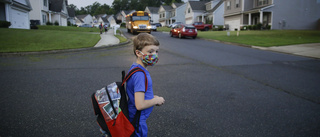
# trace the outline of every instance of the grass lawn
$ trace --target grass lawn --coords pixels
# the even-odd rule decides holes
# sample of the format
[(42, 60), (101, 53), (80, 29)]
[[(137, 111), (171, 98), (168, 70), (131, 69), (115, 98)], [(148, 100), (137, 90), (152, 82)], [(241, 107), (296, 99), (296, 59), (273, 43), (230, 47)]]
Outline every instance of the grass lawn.
[(17, 52), (40, 51), (56, 50), (63, 49), (70, 49), (79, 48), (92, 47), (100, 40), (100, 36), (98, 34), (92, 34), (92, 32), (98, 32), (98, 29), (90, 28), (65, 27), (58, 26), (38, 26), (40, 29), (36, 30), (12, 29), (0, 28), (0, 52)]
[(239, 36), (237, 36), (237, 32), (235, 31), (230, 31), (230, 36), (227, 36), (227, 31), (198, 31), (198, 37), (200, 38), (217, 40), (227, 42), (237, 43), (241, 44), (266, 47), (275, 46), (292, 45), (296, 44), (313, 43), (320, 43), (320, 31), (302, 30), (270, 30), (268, 31), (240, 31)]
[(170, 32), (171, 28), (165, 27), (157, 27), (157, 31)]

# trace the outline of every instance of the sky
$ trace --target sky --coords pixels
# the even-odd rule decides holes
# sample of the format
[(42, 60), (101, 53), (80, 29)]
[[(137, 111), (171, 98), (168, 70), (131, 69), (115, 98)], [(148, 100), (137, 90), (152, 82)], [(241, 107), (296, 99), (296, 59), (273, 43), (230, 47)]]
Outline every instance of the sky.
[[(98, 2), (103, 5), (104, 4), (108, 4), (106, 5), (112, 6), (112, 4), (114, 0), (68, 0), (68, 4), (72, 4), (76, 5), (79, 10), (81, 7), (87, 7), (85, 6), (91, 5), (95, 2), (97, 1)], [(188, 0), (182, 0), (186, 2)]]

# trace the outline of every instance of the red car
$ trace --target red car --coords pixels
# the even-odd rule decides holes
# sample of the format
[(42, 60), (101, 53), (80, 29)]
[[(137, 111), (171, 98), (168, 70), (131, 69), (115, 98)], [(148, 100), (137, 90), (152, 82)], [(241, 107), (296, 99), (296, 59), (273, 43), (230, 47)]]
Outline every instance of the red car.
[(180, 25), (177, 25), (173, 28), (170, 30), (170, 35), (171, 37), (176, 36), (180, 37), (178, 38), (188, 37), (192, 37), (194, 40), (197, 36), (197, 30), (194, 26), (190, 25), (178, 24)]

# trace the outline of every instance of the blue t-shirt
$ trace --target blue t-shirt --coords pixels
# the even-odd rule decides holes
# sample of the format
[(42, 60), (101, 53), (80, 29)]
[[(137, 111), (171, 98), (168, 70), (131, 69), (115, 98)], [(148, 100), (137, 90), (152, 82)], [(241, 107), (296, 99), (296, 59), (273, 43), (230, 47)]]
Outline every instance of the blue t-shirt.
[[(126, 90), (128, 95), (128, 104), (129, 116), (129, 120), (132, 121), (135, 115), (137, 110), (135, 106), (135, 102), (134, 95), (135, 92), (145, 92), (145, 100), (150, 100), (154, 98), (152, 85), (152, 81), (151, 77), (149, 73), (145, 68), (140, 65), (134, 62), (129, 71), (134, 68), (136, 67), (140, 67), (146, 74), (148, 81), (148, 85), (146, 93), (145, 90), (145, 76), (143, 72), (137, 72), (133, 74), (129, 80), (127, 80)], [(153, 109), (153, 107), (151, 107), (141, 111), (140, 121), (144, 121), (148, 118), (151, 113)]]

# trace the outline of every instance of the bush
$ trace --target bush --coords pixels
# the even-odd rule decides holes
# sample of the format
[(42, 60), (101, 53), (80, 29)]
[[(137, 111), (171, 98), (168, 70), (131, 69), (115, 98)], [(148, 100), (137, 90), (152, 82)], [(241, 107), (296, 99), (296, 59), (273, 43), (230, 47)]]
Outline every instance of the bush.
[(55, 26), (59, 26), (59, 25), (58, 21), (55, 21), (54, 24)]
[(262, 28), (262, 24), (260, 23), (259, 22), (256, 26), (257, 31), (258, 30), (261, 30)]
[(11, 22), (5, 21), (0, 21), (0, 28), (9, 28), (10, 25), (11, 27)]
[(121, 22), (120, 27), (126, 27), (126, 23), (122, 23)]
[(271, 25), (267, 25), (267, 28), (265, 29), (270, 30), (271, 29)]
[(213, 26), (212, 30), (215, 31), (222, 31), (223, 29), (223, 25), (213, 25)]
[(49, 22), (47, 22), (46, 25), (53, 25), (53, 23)]

